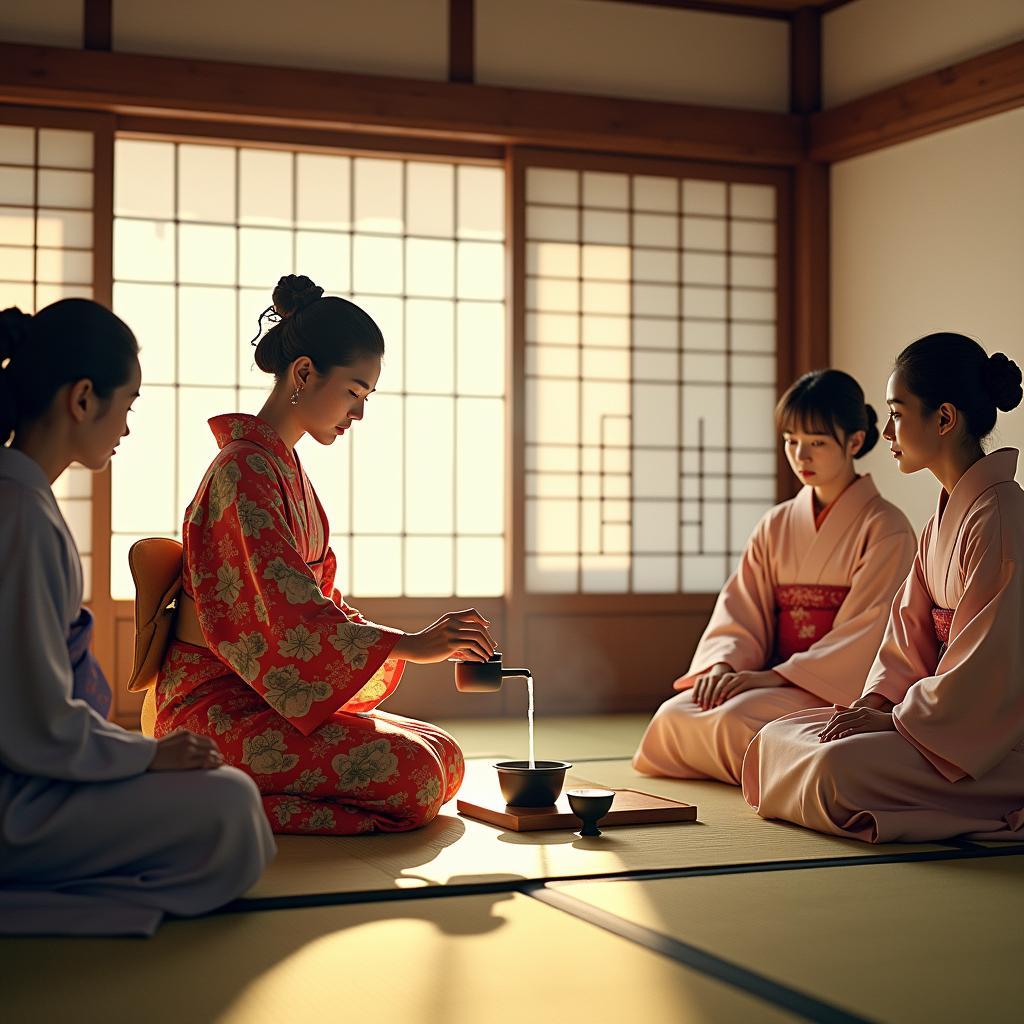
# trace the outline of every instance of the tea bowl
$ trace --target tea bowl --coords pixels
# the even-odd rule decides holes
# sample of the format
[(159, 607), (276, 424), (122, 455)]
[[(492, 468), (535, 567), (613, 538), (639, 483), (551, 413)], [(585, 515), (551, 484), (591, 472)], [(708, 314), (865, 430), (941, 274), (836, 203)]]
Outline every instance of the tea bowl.
[(549, 760), (536, 760), (532, 769), (528, 760), (514, 760), (495, 763), (502, 794), (508, 805), (523, 807), (544, 807), (552, 805), (557, 801), (562, 789), (566, 771), (573, 766), (570, 762)]

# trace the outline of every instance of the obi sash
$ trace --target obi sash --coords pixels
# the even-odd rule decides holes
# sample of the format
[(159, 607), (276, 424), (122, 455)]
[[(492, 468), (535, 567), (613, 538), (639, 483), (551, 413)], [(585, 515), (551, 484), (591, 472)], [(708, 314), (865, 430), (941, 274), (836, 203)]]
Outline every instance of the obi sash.
[(936, 637), (940, 645), (939, 652), (940, 659), (944, 654), (949, 642), (951, 625), (954, 614), (954, 610), (942, 608), (935, 606), (932, 610), (932, 619)]
[(780, 664), (795, 654), (807, 650), (832, 629), (836, 615), (849, 591), (850, 587), (809, 584), (793, 584), (789, 585), (777, 585), (774, 589), (776, 620), (775, 663)]
[(105, 719), (108, 715), (112, 700), (112, 692), (100, 666), (89, 648), (92, 637), (94, 622), (92, 614), (87, 608), (83, 607), (77, 619), (72, 623), (67, 639), (68, 652), (73, 674), (73, 697), (84, 701)]

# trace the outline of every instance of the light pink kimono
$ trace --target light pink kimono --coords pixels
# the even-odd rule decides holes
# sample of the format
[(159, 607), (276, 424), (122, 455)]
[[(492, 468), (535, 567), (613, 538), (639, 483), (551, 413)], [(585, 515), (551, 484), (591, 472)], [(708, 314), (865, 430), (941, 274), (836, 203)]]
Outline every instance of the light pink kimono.
[[(688, 689), (664, 703), (653, 718), (634, 757), (634, 768), (646, 774), (686, 778), (711, 778), (738, 785), (744, 752), (752, 738), (766, 723), (799, 710), (850, 701), (859, 695), (882, 636), (893, 597), (911, 567), (914, 551), (914, 532), (904, 513), (880, 496), (869, 475), (854, 481), (816, 521), (812, 487), (805, 487), (796, 497), (769, 510), (756, 527), (737, 568), (724, 587), (683, 682)], [(745, 692), (706, 712), (693, 702), (691, 689), (699, 675), (722, 661), (737, 671), (771, 668), (791, 684)]]
[(767, 726), (749, 746), (742, 773), (744, 796), (763, 818), (781, 818), (821, 831), (873, 842), (939, 840), (967, 833), (987, 839), (1024, 839), (1024, 492), (1014, 481), (1018, 451), (1004, 448), (980, 460), (965, 473), (949, 496), (941, 492), (936, 513), (924, 529), (913, 569), (895, 601), (883, 641), (863, 689), (894, 701), (894, 731), (856, 735), (822, 744), (817, 737), (831, 715), (830, 709), (799, 712)]

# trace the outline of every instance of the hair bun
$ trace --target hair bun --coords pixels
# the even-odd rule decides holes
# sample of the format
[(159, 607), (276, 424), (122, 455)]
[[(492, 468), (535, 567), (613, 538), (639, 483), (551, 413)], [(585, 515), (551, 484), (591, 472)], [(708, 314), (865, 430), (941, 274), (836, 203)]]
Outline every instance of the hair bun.
[(866, 403), (864, 408), (866, 421), (865, 439), (860, 448), (854, 456), (855, 460), (861, 458), (868, 454), (877, 444), (880, 436), (878, 428), (878, 416), (876, 411), (872, 405)]
[(279, 279), (278, 283), (273, 292), (273, 301), (274, 309), (282, 319), (292, 316), (322, 297), (324, 293), (324, 289), (315, 284), (309, 277), (297, 275), (288, 275)]
[(1003, 353), (994, 353), (989, 357), (985, 368), (986, 378), (985, 383), (999, 411), (1007, 412), (1019, 405), (1024, 395), (1021, 385), (1022, 381), (1022, 372), (1018, 365)]
[(0, 369), (7, 360), (12, 359), (20, 348), (26, 343), (32, 320), (32, 315), (23, 313), (18, 307), (11, 307), (0, 312)]

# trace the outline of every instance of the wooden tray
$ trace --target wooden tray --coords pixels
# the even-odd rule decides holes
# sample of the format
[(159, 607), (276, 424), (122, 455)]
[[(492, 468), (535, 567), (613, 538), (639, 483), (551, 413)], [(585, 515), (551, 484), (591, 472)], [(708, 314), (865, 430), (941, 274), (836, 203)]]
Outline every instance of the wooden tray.
[[(489, 786), (479, 786), (457, 800), (457, 809), (461, 814), (504, 829), (517, 832), (568, 828), (575, 831), (581, 827), (580, 819), (573, 814), (564, 791), (555, 805), (537, 808), (516, 807), (504, 803), (495, 778)], [(629, 825), (695, 821), (697, 817), (697, 806), (631, 789), (618, 789), (570, 776), (566, 781), (565, 789), (590, 788), (611, 789), (616, 794), (612, 809), (597, 823), (601, 828)]]

